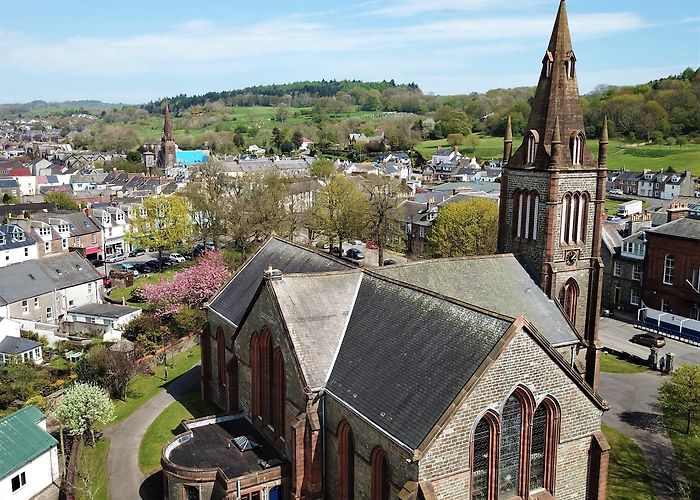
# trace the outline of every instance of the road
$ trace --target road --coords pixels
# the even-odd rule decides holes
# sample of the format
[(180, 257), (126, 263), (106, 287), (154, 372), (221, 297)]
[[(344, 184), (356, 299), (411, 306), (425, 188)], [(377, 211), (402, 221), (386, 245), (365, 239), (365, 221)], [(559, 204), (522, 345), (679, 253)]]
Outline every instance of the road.
[[(353, 261), (365, 267), (379, 267), (379, 261), (378, 250), (367, 248), (366, 244), (364, 243), (357, 245), (347, 242), (343, 242), (343, 257), (349, 249), (354, 248), (360, 249), (364, 255), (363, 259), (359, 261)], [(408, 260), (405, 255), (385, 249), (384, 254), (384, 260), (391, 259), (395, 260), (397, 265), (406, 264)]]
[(141, 498), (147, 500), (155, 498), (150, 483), (144, 488), (146, 477), (139, 469), (139, 449), (142, 438), (150, 425), (162, 412), (169, 405), (184, 395), (195, 392), (199, 389), (200, 368), (198, 364), (175, 380), (148, 401), (129, 417), (118, 425), (105, 429), (104, 434), (111, 439), (107, 467), (111, 500), (133, 500)]
[[(624, 352), (645, 359), (649, 357), (650, 349), (633, 343), (629, 341), (632, 336), (643, 331), (635, 328), (630, 324), (610, 318), (600, 318), (599, 336), (603, 346), (619, 352)], [(675, 358), (674, 363), (676, 367), (682, 364), (700, 364), (700, 347), (667, 338), (665, 347), (659, 350), (659, 358), (669, 352), (675, 354)]]

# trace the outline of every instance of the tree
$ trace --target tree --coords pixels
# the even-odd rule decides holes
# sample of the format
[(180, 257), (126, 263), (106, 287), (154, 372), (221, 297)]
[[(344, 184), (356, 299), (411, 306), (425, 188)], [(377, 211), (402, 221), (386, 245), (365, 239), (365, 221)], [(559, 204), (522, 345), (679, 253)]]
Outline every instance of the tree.
[(468, 116), (463, 112), (455, 110), (449, 107), (445, 106), (438, 111), (436, 116), (439, 121), (440, 122), (443, 134), (447, 135), (459, 133), (466, 137), (471, 133), (471, 122)]
[(431, 253), (436, 257), (457, 257), (479, 255), (487, 255), (495, 253), (498, 229), (498, 206), (493, 201), (481, 198), (475, 198), (470, 200), (453, 203), (442, 208), (438, 214), (437, 220), (428, 237), (428, 242)]
[(224, 171), (219, 162), (211, 161), (201, 167), (195, 177), (186, 187), (183, 191), (183, 195), (188, 199), (191, 207), (194, 227), (202, 242), (211, 241), (218, 247), (219, 239), (225, 232), (231, 182), (231, 178)]
[(129, 242), (138, 241), (140, 245), (158, 250), (159, 260), (162, 262), (162, 252), (167, 249), (175, 248), (189, 239), (192, 225), (188, 208), (184, 198), (172, 195), (164, 196), (149, 196), (142, 201), (145, 212), (145, 217), (136, 217), (131, 220), (130, 229), (127, 238)]
[(456, 147), (460, 146), (464, 144), (465, 138), (461, 133), (454, 133), (456, 134), (452, 134), (448, 135), (447, 139), (450, 145), (454, 147)]
[(114, 419), (114, 405), (106, 391), (93, 384), (83, 383), (76, 383), (67, 390), (55, 412), (55, 416), (62, 424), (68, 428), (70, 434), (77, 436), (82, 436), (90, 432), (93, 444), (95, 444), (94, 430), (95, 426), (104, 425)]
[(334, 163), (330, 160), (326, 159), (317, 159), (312, 163), (310, 167), (310, 171), (311, 175), (317, 178), (325, 180), (329, 179), (337, 170)]
[(365, 186), (368, 197), (368, 226), (371, 237), (378, 244), (378, 265), (383, 267), (384, 259), (384, 252), (387, 245), (396, 240), (403, 238), (404, 233), (401, 229), (401, 215), (398, 207), (399, 203), (398, 192), (400, 185), (396, 180), (381, 176), (371, 176)]
[(684, 416), (686, 420), (686, 425), (685, 434), (690, 434), (691, 426), (694, 415), (700, 414), (700, 366), (686, 364), (677, 369), (659, 388), (659, 400), (663, 406), (674, 412)]
[(366, 227), (365, 223), (368, 211), (368, 202), (353, 182), (337, 172), (326, 185), (317, 192), (314, 210), (317, 227), (323, 235), (327, 237), (330, 243), (337, 239), (339, 246), (348, 238), (361, 235)]
[(467, 150), (473, 154), (475, 152), (481, 141), (481, 138), (477, 135), (472, 133), (467, 136), (466, 139)]
[(46, 202), (53, 203), (60, 209), (66, 210), (75, 211), (79, 210), (79, 206), (75, 199), (65, 192), (55, 191), (46, 194), (44, 198)]
[(128, 384), (136, 375), (144, 371), (144, 367), (138, 363), (134, 357), (122, 352), (116, 352), (107, 350), (106, 361), (107, 387), (113, 397), (125, 400), (127, 395)]
[(94, 141), (95, 148), (101, 151), (115, 151), (125, 153), (138, 147), (140, 142), (137, 132), (132, 128), (119, 124), (107, 125), (97, 132)]

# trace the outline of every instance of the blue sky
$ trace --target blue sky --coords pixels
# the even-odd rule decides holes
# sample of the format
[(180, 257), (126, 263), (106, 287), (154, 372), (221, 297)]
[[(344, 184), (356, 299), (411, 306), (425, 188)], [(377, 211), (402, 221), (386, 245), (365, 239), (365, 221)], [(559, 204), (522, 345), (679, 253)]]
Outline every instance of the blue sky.
[[(450, 94), (535, 84), (559, 0), (310, 0), (291, 2), (276, 0), (237, 1), (233, 0), (98, 0), (0, 0), (0, 51), (3, 77), (0, 81), (0, 102), (22, 102), (30, 100), (100, 99), (111, 102), (139, 103), (169, 95), (232, 89), (256, 84), (281, 83), (307, 79), (391, 80), (418, 83), (425, 93)], [(567, 0), (582, 93), (592, 90), (597, 84), (633, 84), (676, 73), (689, 66), (700, 67), (700, 15), (697, 0)]]

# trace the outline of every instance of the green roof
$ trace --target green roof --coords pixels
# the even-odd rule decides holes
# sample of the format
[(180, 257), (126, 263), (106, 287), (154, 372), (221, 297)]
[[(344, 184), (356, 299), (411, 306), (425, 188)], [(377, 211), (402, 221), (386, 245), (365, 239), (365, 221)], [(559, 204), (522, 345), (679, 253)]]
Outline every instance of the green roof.
[(57, 441), (37, 424), (46, 418), (43, 413), (34, 406), (30, 405), (0, 420), (0, 479), (4, 478), (10, 474), (44, 453), (51, 448), (57, 445)]

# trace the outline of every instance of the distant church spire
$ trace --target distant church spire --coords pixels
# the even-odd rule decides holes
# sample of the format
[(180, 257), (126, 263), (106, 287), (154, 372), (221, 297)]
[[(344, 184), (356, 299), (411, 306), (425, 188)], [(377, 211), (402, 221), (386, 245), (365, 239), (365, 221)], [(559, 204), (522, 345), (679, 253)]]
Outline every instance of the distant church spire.
[[(560, 119), (561, 149), (561, 158), (555, 162), (563, 168), (572, 166), (589, 167), (595, 166), (595, 158), (585, 144), (585, 131), (577, 81), (576, 59), (572, 46), (565, 0), (561, 0), (555, 23), (546, 52), (543, 59), (541, 72), (528, 123), (524, 143), (513, 156), (509, 164), (511, 168), (525, 167), (543, 169), (551, 168), (553, 162), (551, 145), (556, 118)], [(576, 139), (576, 148), (568, 147)]]
[(163, 136), (166, 141), (173, 141), (173, 139), (171, 119), (168, 102), (166, 100), (165, 105), (165, 114), (164, 127), (163, 132), (164, 130), (164, 136)]
[(511, 116), (508, 115), (505, 134), (504, 141), (504, 147), (503, 162), (506, 163), (509, 161), (512, 153), (512, 145), (513, 141)]

